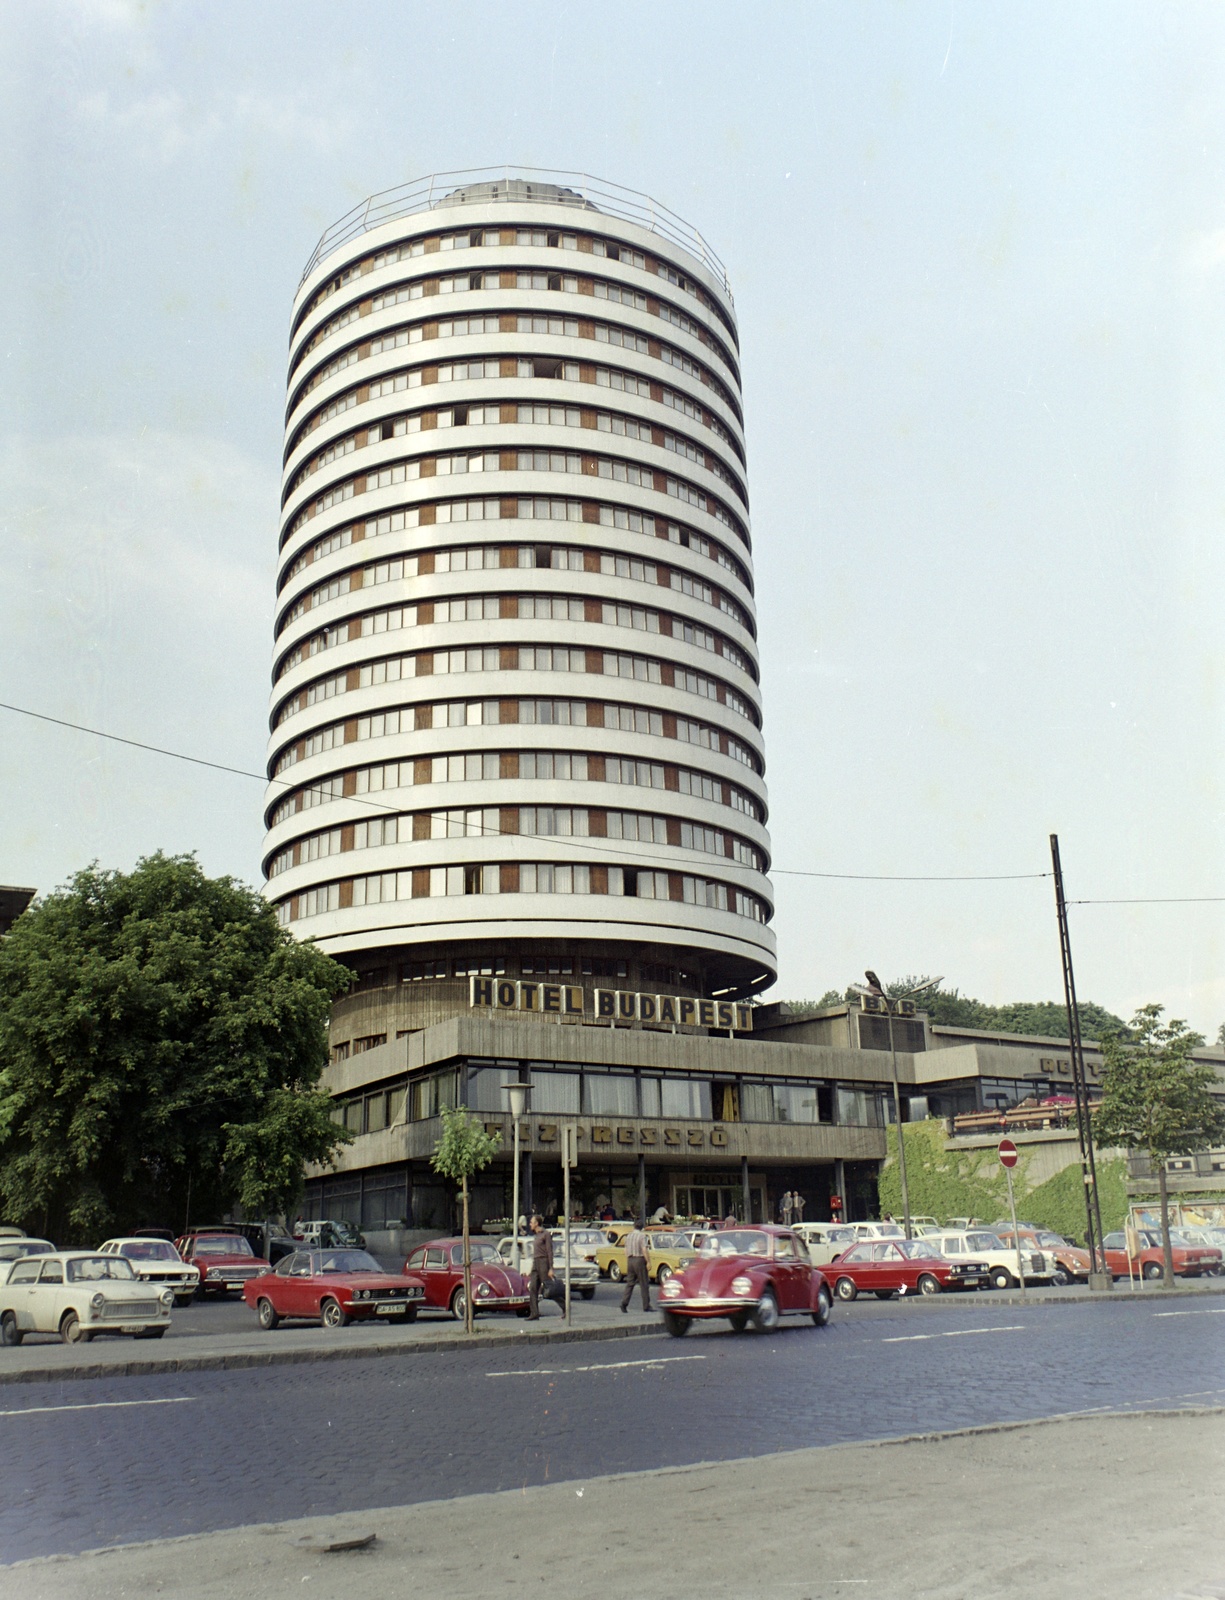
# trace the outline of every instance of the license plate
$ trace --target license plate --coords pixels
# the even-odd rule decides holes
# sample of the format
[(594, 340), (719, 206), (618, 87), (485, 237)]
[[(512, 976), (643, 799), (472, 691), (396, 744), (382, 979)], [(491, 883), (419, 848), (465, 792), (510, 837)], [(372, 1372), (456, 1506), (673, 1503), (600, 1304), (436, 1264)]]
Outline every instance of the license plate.
[(404, 1310), (406, 1302), (392, 1302), (379, 1305), (376, 1309), (376, 1315), (388, 1315), (398, 1313)]
[(145, 1324), (133, 1325), (124, 1326), (119, 1330), (123, 1335), (134, 1335), (144, 1331)]
[(235, 1282), (228, 1282), (225, 1286), (227, 1290), (234, 1291), (241, 1291), (243, 1287), (243, 1283), (240, 1281)]

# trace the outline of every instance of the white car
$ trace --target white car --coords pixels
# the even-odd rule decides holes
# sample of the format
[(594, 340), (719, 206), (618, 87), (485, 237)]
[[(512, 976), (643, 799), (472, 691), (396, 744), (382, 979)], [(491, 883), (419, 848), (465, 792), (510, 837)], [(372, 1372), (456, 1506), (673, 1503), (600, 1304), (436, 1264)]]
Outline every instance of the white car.
[(142, 1283), (126, 1258), (94, 1252), (64, 1252), (28, 1257), (13, 1264), (6, 1282), (0, 1286), (0, 1345), (18, 1345), (29, 1333), (57, 1334), (66, 1345), (90, 1341), (98, 1333), (114, 1332), (145, 1338), (162, 1338), (168, 1326), (174, 1290)]
[(169, 1286), (173, 1292), (176, 1305), (183, 1306), (191, 1303), (199, 1285), (200, 1271), (195, 1265), (185, 1262), (172, 1244), (164, 1240), (146, 1237), (125, 1237), (108, 1240), (98, 1247), (98, 1253), (121, 1256), (130, 1262), (138, 1278), (145, 1282)]
[(828, 1265), (844, 1250), (858, 1240), (853, 1225), (828, 1222), (795, 1223), (792, 1231), (804, 1241), (811, 1261), (817, 1265)]
[[(600, 1274), (596, 1259), (596, 1250), (607, 1242), (601, 1230), (585, 1227), (571, 1227), (570, 1276), (572, 1293), (588, 1301), (594, 1297)], [(547, 1229), (553, 1244), (555, 1278), (564, 1283), (565, 1265), (563, 1228)], [(526, 1276), (530, 1266), (533, 1238), (529, 1235), (521, 1235), (519, 1241), (520, 1271)], [(499, 1239), (496, 1247), (501, 1260), (508, 1265), (512, 1262), (513, 1240), (509, 1235)]]
[(854, 1231), (855, 1240), (905, 1239), (905, 1231), (901, 1225), (893, 1221), (883, 1222), (861, 1222), (842, 1224)]
[[(1017, 1250), (987, 1230), (964, 1230), (927, 1236), (925, 1242), (934, 1246), (946, 1258), (956, 1261), (972, 1256), (977, 1261), (986, 1262), (990, 1272), (990, 1283), (999, 1290), (1017, 1286)], [(1055, 1264), (1053, 1258), (1021, 1243), (1021, 1263), (1026, 1283), (1049, 1283), (1055, 1275)]]

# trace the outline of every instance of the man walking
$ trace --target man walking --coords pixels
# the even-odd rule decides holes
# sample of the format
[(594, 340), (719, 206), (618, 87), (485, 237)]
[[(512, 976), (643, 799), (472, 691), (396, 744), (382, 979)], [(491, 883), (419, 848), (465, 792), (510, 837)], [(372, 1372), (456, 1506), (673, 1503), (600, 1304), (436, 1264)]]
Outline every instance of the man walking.
[(533, 1214), (530, 1220), (530, 1228), (533, 1235), (532, 1264), (529, 1275), (529, 1320), (539, 1320), (538, 1300), (542, 1290), (548, 1295), (547, 1285), (554, 1277), (552, 1243), (551, 1236), (543, 1227), (542, 1217), (538, 1214)]
[(627, 1312), (635, 1283), (640, 1284), (642, 1311), (650, 1312), (648, 1257), (649, 1240), (640, 1219), (626, 1237), (625, 1242), (627, 1265), (625, 1285), (620, 1306), (622, 1313)]

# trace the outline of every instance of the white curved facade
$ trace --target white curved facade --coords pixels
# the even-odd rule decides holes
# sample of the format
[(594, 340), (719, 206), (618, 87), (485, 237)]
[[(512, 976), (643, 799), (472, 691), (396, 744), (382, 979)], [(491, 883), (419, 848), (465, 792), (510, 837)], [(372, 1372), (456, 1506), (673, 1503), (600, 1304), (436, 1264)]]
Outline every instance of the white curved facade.
[(721, 269), (676, 219), (618, 197), (617, 216), (578, 179), (559, 186), (512, 180), (447, 186), (376, 207), (325, 237), (296, 295), (290, 344), (264, 866), (282, 922), (379, 982), (489, 971), (573, 970), (744, 997), (769, 985), (775, 974), (761, 711), (735, 314)]

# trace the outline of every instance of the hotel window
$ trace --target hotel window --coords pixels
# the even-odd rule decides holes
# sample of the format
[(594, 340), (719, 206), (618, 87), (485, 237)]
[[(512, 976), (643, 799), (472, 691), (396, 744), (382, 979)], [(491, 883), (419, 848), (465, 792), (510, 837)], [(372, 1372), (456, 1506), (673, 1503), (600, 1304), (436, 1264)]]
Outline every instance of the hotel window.
[(666, 1077), (660, 1080), (660, 1093), (661, 1115), (666, 1118), (712, 1120), (711, 1087), (709, 1081)]
[(582, 1088), (582, 1115), (637, 1116), (637, 1084), (633, 1074), (602, 1073), (584, 1072)]
[(533, 1068), (531, 1075), (532, 1090), (530, 1104), (532, 1116), (538, 1113), (569, 1115), (580, 1115), (580, 1074), (576, 1072), (558, 1072)]

